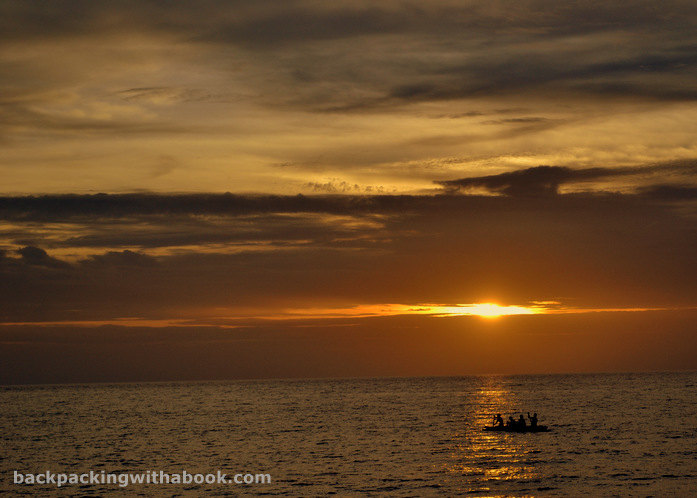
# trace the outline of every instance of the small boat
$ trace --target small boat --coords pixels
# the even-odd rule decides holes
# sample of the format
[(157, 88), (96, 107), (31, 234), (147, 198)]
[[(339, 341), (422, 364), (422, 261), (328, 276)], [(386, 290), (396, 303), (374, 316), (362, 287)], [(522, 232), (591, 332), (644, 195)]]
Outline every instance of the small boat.
[(535, 427), (528, 426), (521, 428), (517, 427), (495, 426), (485, 426), (483, 430), (485, 431), (500, 432), (524, 433), (535, 432), (549, 432), (550, 430), (547, 426), (543, 425), (539, 425)]

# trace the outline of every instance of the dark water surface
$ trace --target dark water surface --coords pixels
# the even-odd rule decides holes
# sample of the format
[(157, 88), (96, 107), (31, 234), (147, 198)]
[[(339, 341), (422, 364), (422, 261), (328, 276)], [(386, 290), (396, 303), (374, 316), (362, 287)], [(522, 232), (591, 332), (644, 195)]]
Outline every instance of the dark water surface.
[[(456, 496), (582, 495), (601, 496), (694, 495), (697, 491), (697, 373), (664, 373), (488, 377), (175, 383), (10, 387), (0, 388), (1, 491), (34, 495), (58, 494), (229, 495), (263, 494), (300, 496), (337, 495)], [(231, 486), (209, 485), (132, 486), (121, 490), (117, 485), (56, 488), (12, 484), (12, 471), (81, 473), (89, 470), (115, 472), (153, 471), (207, 473), (219, 470), (229, 473), (270, 473), (274, 481), (269, 485)], [(506, 416), (534, 410), (554, 432), (535, 434), (484, 433), (481, 429), (497, 411)]]

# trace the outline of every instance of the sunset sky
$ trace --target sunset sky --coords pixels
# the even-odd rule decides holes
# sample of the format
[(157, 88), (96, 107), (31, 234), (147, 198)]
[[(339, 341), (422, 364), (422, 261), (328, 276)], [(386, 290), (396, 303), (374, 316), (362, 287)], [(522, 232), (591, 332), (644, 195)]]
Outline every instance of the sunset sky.
[(0, 383), (556, 372), (697, 369), (697, 3), (688, 1), (380, 1), (232, 1), (160, 2), (142, 1), (2, 1), (0, 9)]

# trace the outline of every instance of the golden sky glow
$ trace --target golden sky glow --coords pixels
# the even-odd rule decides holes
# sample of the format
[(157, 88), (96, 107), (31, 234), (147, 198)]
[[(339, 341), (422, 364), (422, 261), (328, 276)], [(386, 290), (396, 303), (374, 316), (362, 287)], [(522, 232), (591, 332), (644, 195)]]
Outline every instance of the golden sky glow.
[[(31, 3), (7, 1), (1, 16), (9, 21), (0, 50), (0, 64), (10, 68), (2, 81), (2, 118), (3, 158), (0, 165), (4, 191), (11, 193), (161, 191), (217, 191), (294, 193), (389, 193), (434, 190), (433, 182), (478, 175), (489, 175), (546, 164), (575, 168), (640, 166), (696, 158), (697, 109), (689, 48), (692, 8), (674, 6), (680, 13), (658, 19), (647, 3), (628, 6), (618, 18), (616, 8), (600, 4), (591, 11), (578, 6), (547, 5), (542, 22), (536, 3), (495, 4), (430, 1), (418, 15), (398, 2), (383, 2), (379, 7), (355, 0), (325, 4), (296, 0), (273, 6), (209, 2), (204, 10), (183, 4), (166, 8), (104, 2), (76, 3), (50, 13)], [(606, 178), (565, 190), (601, 189), (630, 190), (647, 182), (645, 176), (622, 180)]]
[[(0, 353), (0, 382), (48, 377), (48, 352), (60, 346), (75, 365), (109, 341), (120, 346), (124, 364), (140, 364), (146, 377), (150, 359), (174, 366), (172, 377), (188, 376), (186, 347), (201, 349), (200, 377), (347, 374), (420, 375), (438, 371), (445, 357), (454, 373), (566, 368), (565, 350), (582, 355), (578, 368), (650, 368), (697, 364), (687, 353), (686, 318), (697, 304), (697, 109), (697, 4), (670, 0), (660, 5), (638, 0), (623, 2), (482, 1), (368, 2), (363, 0), (250, 2), (209, 1), (172, 3), (89, 1), (40, 2), (0, 1), (0, 338), (18, 349)], [(206, 345), (211, 336), (247, 347), (246, 358), (221, 358), (220, 370), (208, 371), (205, 360), (218, 354)], [(527, 346), (534, 322), (555, 338), (544, 355), (529, 350), (529, 362), (516, 351)], [(175, 337), (186, 346), (174, 360), (166, 347), (141, 356), (136, 343), (166, 344)], [(510, 350), (480, 340), (478, 333), (520, 335)], [(596, 363), (604, 347), (626, 353), (621, 362)], [(664, 323), (671, 323), (674, 342), (654, 343)], [(74, 371), (68, 379), (98, 377), (97, 370)], [(647, 335), (630, 343), (624, 335), (636, 329)], [(487, 347), (504, 352), (484, 362)], [(56, 377), (70, 367), (56, 362)], [(420, 361), (433, 346), (431, 362)]]

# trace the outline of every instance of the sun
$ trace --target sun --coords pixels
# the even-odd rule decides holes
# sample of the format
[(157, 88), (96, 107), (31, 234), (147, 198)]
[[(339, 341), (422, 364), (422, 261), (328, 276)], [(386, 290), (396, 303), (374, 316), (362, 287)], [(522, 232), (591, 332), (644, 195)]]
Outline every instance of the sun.
[(445, 307), (437, 307), (436, 313), (445, 316), (478, 316), (484, 318), (496, 318), (509, 315), (525, 315), (538, 314), (542, 311), (535, 307), (511, 306), (504, 306), (493, 303), (476, 303), (470, 304)]

